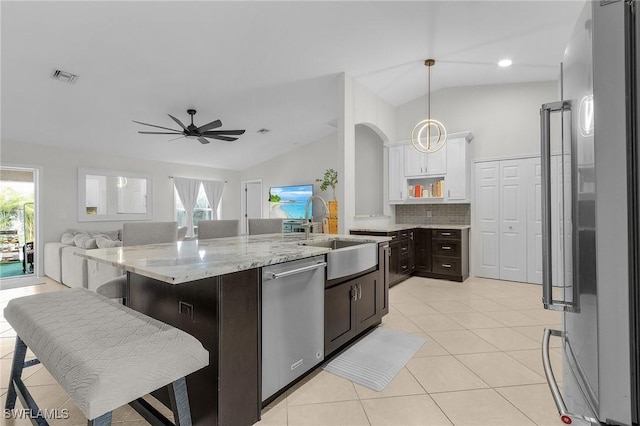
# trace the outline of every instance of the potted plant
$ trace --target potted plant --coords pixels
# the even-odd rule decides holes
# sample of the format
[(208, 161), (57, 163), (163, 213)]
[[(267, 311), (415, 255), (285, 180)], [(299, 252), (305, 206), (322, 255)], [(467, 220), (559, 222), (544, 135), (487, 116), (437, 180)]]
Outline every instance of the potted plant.
[(323, 179), (316, 179), (316, 181), (321, 183), (319, 188), (323, 191), (326, 191), (329, 187), (332, 190), (333, 200), (328, 201), (329, 214), (328, 219), (328, 232), (332, 234), (338, 234), (338, 204), (335, 189), (338, 182), (338, 172), (333, 169), (327, 169), (324, 174)]
[(316, 179), (316, 182), (321, 182), (320, 189), (325, 192), (331, 186), (334, 201), (338, 201), (337, 200), (335, 189), (338, 182), (338, 174), (336, 170), (332, 169), (327, 169), (324, 174), (323, 179)]

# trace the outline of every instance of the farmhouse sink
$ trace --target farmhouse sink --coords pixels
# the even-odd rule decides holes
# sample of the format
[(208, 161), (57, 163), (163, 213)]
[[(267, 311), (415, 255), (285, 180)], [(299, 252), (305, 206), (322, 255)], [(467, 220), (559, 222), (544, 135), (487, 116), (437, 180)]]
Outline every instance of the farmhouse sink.
[(310, 246), (330, 248), (331, 250), (327, 255), (327, 280), (331, 280), (343, 277), (355, 275), (378, 265), (378, 245), (374, 243), (362, 241), (347, 240), (336, 238), (334, 239), (315, 241), (305, 241), (301, 244)]
[(310, 241), (306, 241), (302, 244), (311, 246), (329, 248), (333, 250), (339, 250), (350, 247), (359, 246), (366, 244), (374, 244), (363, 241), (354, 241), (339, 239), (329, 239), (331, 240)]

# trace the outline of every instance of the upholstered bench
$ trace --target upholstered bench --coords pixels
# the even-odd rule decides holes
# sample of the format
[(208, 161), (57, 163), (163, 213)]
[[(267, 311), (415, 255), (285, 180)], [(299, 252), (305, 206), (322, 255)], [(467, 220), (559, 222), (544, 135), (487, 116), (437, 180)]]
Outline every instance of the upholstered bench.
[[(17, 396), (32, 413), (46, 412), (56, 407), (38, 408), (21, 379), (23, 368), (42, 363), (86, 417), (89, 425), (110, 425), (111, 411), (128, 403), (153, 424), (170, 424), (142, 396), (168, 385), (176, 425), (192, 425), (187, 394), (185, 376), (208, 365), (210, 355), (193, 336), (85, 289), (77, 288), (58, 292), (39, 294), (10, 300), (4, 311), (5, 317), (17, 333), (15, 350), (5, 410), (13, 410)], [(34, 353), (37, 359), (24, 362), (27, 347)], [(43, 415), (36, 420), (39, 425), (47, 425)]]

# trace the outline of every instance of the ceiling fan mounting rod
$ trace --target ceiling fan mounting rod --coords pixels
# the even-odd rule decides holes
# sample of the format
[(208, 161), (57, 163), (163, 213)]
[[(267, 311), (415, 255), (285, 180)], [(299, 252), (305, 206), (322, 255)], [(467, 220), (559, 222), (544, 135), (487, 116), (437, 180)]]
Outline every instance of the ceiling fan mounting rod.
[(191, 123), (192, 127), (194, 125), (193, 118), (197, 111), (194, 109), (188, 109), (187, 112), (191, 117)]

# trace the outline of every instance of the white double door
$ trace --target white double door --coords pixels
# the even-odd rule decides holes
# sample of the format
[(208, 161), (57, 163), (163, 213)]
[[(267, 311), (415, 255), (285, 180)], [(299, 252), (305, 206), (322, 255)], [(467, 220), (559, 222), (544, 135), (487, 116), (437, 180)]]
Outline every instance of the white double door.
[[(542, 242), (541, 167), (539, 158), (526, 158), (475, 163), (475, 193), (474, 224), (476, 230), (475, 276), (523, 282), (542, 283)], [(556, 193), (557, 159), (552, 157), (552, 205), (558, 197)]]

